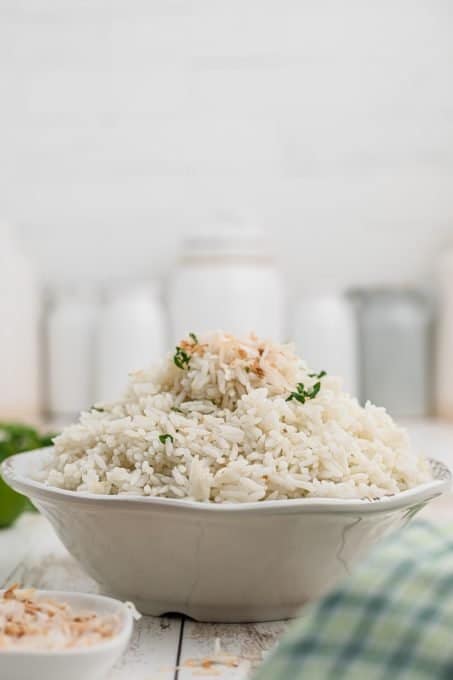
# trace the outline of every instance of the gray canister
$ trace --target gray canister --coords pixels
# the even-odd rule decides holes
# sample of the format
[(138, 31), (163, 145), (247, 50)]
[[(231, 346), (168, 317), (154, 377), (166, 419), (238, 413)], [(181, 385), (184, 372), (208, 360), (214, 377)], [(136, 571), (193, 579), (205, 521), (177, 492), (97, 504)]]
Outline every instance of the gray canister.
[(354, 291), (353, 296), (357, 304), (358, 323), (360, 342), (361, 386), (361, 395), (363, 402), (369, 400), (376, 405), (383, 406), (395, 417), (415, 417), (426, 416), (431, 411), (431, 372), (432, 317), (431, 306), (426, 296), (418, 290), (398, 288), (383, 288), (381, 289)]

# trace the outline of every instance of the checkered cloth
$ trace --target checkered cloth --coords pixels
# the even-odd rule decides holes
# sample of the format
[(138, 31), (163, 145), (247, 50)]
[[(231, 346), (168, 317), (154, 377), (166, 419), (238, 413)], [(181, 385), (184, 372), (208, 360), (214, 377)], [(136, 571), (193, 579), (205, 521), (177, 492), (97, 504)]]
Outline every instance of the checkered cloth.
[(296, 622), (273, 654), (255, 676), (254, 680), (318, 680), (334, 678), (338, 680), (432, 680), (453, 678), (453, 527), (439, 527), (425, 521), (416, 521), (380, 546), (363, 565), (336, 590), (316, 604), (304, 609), (301, 619)]

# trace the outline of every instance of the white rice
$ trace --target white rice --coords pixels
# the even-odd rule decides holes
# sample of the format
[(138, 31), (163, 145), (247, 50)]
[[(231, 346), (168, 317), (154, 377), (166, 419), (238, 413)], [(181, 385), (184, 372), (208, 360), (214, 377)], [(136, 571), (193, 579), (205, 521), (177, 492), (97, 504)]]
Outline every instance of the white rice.
[[(276, 344), (251, 336), (243, 341), (221, 331), (181, 342), (183, 354), (182, 368), (176, 365), (171, 353), (158, 368), (131, 373), (128, 391), (121, 401), (97, 406), (103, 409), (82, 413), (78, 424), (72, 425), (56, 438), (53, 459), (41, 477), (50, 485), (66, 489), (101, 494), (129, 494), (221, 502), (242, 502), (306, 497), (377, 498), (394, 494), (431, 479), (428, 463), (411, 451), (407, 433), (395, 424), (385, 410), (368, 403), (362, 408), (354, 397), (342, 392), (340, 379), (329, 376), (316, 377), (294, 353), (292, 346)], [(319, 381), (320, 392), (304, 399), (288, 398), (300, 382), (308, 394)]]

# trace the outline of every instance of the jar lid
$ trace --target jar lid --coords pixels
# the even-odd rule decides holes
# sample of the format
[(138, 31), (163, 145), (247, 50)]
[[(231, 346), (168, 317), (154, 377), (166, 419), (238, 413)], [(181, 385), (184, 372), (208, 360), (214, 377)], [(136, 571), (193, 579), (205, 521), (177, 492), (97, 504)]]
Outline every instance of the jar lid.
[(255, 229), (236, 227), (228, 227), (222, 225), (214, 230), (198, 232), (189, 236), (184, 239), (182, 253), (183, 257), (258, 257), (267, 256), (269, 253), (265, 236), (261, 230)]

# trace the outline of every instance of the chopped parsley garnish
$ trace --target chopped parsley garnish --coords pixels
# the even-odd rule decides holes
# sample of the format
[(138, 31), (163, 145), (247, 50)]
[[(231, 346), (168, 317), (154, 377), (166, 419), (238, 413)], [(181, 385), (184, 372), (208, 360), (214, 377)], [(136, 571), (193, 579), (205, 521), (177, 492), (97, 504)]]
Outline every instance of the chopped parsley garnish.
[(320, 390), (321, 384), (318, 380), (312, 388), (311, 392), (306, 397), (312, 399), (316, 397)]
[(198, 339), (195, 333), (191, 332), (190, 331), (189, 336), (192, 340), (194, 344), (198, 344)]
[(171, 407), (171, 409), (169, 410), (182, 414), (184, 414), (184, 411), (177, 407)]
[(176, 351), (174, 355), (173, 360), (176, 366), (181, 369), (184, 369), (188, 367), (190, 362), (190, 357), (181, 347), (177, 346)]
[(317, 373), (310, 373), (308, 377), (320, 379), (326, 376), (327, 375), (326, 371), (322, 370), (321, 372)]
[(314, 399), (319, 392), (321, 387), (321, 383), (319, 381), (315, 383), (311, 389), (305, 389), (304, 383), (298, 383), (296, 387), (297, 391), (293, 392), (287, 397), (286, 401), (290, 401), (294, 399), (303, 404), (309, 399)]
[(170, 440), (172, 444), (174, 441), (174, 439), (172, 435), (170, 434), (161, 434), (163, 435), (159, 435), (159, 441), (163, 444), (165, 444), (167, 440)]
[(99, 407), (95, 406), (92, 406), (91, 410), (94, 411), (100, 412), (104, 412), (104, 408)]

